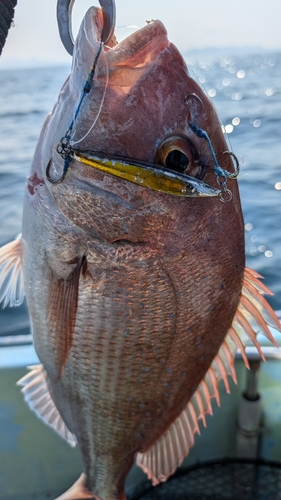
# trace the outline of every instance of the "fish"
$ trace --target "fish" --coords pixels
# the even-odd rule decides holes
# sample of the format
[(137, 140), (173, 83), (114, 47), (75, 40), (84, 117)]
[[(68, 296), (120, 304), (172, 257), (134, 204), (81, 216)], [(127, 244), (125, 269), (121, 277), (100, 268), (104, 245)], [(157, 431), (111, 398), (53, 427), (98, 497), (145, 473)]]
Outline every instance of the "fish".
[(59, 500), (90, 498), (101, 500), (122, 500), (126, 498), (124, 481), (135, 460), (155, 485), (165, 480), (175, 471), (194, 444), (200, 421), (206, 426), (206, 415), (212, 413), (212, 398), (220, 405), (218, 382), (222, 379), (229, 393), (229, 376), (236, 382), (234, 360), (239, 349), (248, 368), (245, 345), (251, 340), (264, 357), (256, 336), (261, 332), (276, 346), (269, 325), (280, 331), (280, 322), (263, 295), (271, 293), (261, 280), (259, 274), (245, 267), (244, 225), (237, 180), (238, 166), (228, 148), (217, 113), (211, 101), (190, 73), (178, 49), (169, 41), (166, 29), (160, 20), (152, 21), (120, 43), (113, 39), (109, 46), (101, 45), (102, 11), (91, 6), (83, 19), (75, 46), (71, 73), (61, 89), (57, 102), (43, 125), (25, 189), (22, 236), (0, 249), (0, 298), (5, 306), (19, 305), (26, 294), (35, 348), (41, 364), (32, 367), (19, 382), (29, 407), (72, 446), (79, 446), (84, 469), (79, 479)]

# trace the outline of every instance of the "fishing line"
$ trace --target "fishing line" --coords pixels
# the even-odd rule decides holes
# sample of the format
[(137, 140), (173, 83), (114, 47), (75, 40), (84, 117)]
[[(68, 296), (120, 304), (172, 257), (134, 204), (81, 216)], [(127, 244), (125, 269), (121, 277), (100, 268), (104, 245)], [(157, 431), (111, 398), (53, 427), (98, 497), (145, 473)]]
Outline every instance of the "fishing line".
[[(191, 129), (200, 139), (204, 139), (206, 140), (215, 165), (214, 170), (216, 175), (216, 179), (217, 183), (221, 186), (222, 191), (220, 199), (223, 202), (227, 202), (231, 201), (232, 197), (232, 193), (227, 187), (227, 180), (228, 178), (232, 179), (236, 179), (239, 173), (239, 168), (240, 170), (239, 163), (237, 157), (231, 151), (226, 151), (222, 154), (227, 154), (235, 158), (236, 164), (236, 168), (234, 173), (229, 172), (221, 167), (218, 163), (211, 141), (206, 131), (198, 127), (194, 124), (191, 121), (187, 120), (189, 125)], [(224, 195), (228, 195), (228, 198), (225, 198)]]
[[(187, 121), (192, 131), (201, 139), (205, 139), (207, 141), (215, 166), (214, 171), (218, 177), (229, 178), (237, 178), (240, 168), (238, 160), (236, 156), (232, 151), (226, 151), (222, 154), (227, 154), (234, 158), (236, 165), (235, 172), (233, 173), (227, 171), (221, 168), (217, 160), (212, 143), (206, 131), (197, 126), (189, 120)], [(200, 104), (203, 109), (204, 105), (202, 99), (195, 93), (191, 93), (185, 97), (185, 104), (187, 105), (190, 100), (194, 99)]]
[(94, 77), (97, 65), (103, 46), (103, 42), (101, 42), (93, 63), (88, 75), (88, 77), (83, 89), (83, 91), (79, 102), (70, 125), (64, 137), (60, 141), (56, 148), (58, 153), (61, 155), (64, 160), (64, 165), (63, 172), (61, 178), (57, 179), (53, 179), (50, 174), (50, 171), (52, 163), (52, 158), (49, 162), (46, 169), (46, 176), (49, 182), (53, 184), (58, 184), (62, 182), (65, 177), (69, 167), (72, 160), (71, 151), (72, 153), (72, 144), (76, 144), (82, 141), (90, 132), (94, 126), (100, 114), (104, 100), (106, 91), (108, 84), (108, 65), (106, 66), (107, 70), (107, 76), (105, 88), (97, 116), (89, 130), (82, 138), (77, 141), (71, 142), (73, 136), (75, 132), (74, 127), (84, 99), (85, 97), (90, 91), (92, 87)]
[(85, 97), (89, 93), (91, 89), (94, 76), (97, 64), (102, 48), (103, 45), (101, 41), (98, 51), (96, 55), (92, 66), (89, 72), (88, 77), (83, 89), (82, 95), (79, 102), (72, 121), (65, 135), (65, 136), (69, 141), (71, 138), (71, 133), (73, 130), (74, 125), (77, 119), (77, 117), (80, 111), (82, 103)]
[[(194, 70), (192, 69), (190, 64), (188, 64), (188, 71), (193, 75), (193, 79), (196, 81), (199, 86), (210, 99), (207, 89), (196, 74)], [(216, 112), (217, 114), (221, 125), (222, 131), (229, 146), (230, 151), (231, 150), (233, 149), (232, 146), (231, 140), (229, 135), (225, 130), (225, 125), (224, 125), (219, 112), (218, 111), (216, 107), (215, 106)], [(213, 104), (213, 100), (211, 98), (211, 100)]]
[[(78, 140), (74, 141), (71, 137), (70, 142), (71, 146), (78, 144), (84, 140), (89, 134), (92, 130), (96, 123), (100, 115), (103, 106), (109, 79), (109, 72), (108, 63), (106, 59), (105, 58), (106, 70), (106, 80), (104, 89), (99, 108), (97, 115), (92, 124), (90, 128), (85, 134), (83, 137)], [(74, 129), (72, 136), (72, 138), (75, 134), (75, 131)]]
[(120, 25), (122, 26), (117, 26), (116, 29), (134, 29), (138, 30), (141, 29), (141, 26), (135, 25)]
[[(234, 173), (229, 172), (221, 167), (218, 163), (215, 152), (210, 139), (207, 132), (194, 124), (188, 118), (187, 122), (193, 132), (198, 138), (206, 140), (213, 160), (215, 165), (214, 170), (215, 175), (216, 173), (216, 179), (217, 183), (221, 186), (221, 201), (226, 202), (231, 201), (232, 197), (232, 192), (228, 190), (226, 184), (228, 178), (232, 179), (236, 179), (239, 175), (240, 167), (238, 160), (234, 153), (230, 151), (223, 152), (223, 154), (227, 154), (233, 158), (234, 158), (236, 165)], [(190, 99), (194, 99), (203, 107), (205, 107), (200, 97), (196, 93), (192, 93), (185, 97), (185, 104), (187, 105)], [(223, 197), (227, 193), (228, 198)]]
[(210, 139), (206, 131), (198, 127), (194, 124), (191, 121), (187, 120), (189, 125), (194, 133), (198, 136), (197, 137), (205, 139), (207, 141), (215, 166), (214, 170), (215, 174), (219, 177), (232, 178), (236, 178), (237, 176), (237, 172), (233, 173), (227, 171), (221, 167), (218, 163), (212, 144)]

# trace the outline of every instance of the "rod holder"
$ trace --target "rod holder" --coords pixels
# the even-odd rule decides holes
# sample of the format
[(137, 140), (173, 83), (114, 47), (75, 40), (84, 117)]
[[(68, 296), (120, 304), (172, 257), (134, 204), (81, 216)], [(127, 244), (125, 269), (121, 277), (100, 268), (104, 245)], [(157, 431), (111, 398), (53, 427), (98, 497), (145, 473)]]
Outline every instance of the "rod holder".
[(247, 378), (245, 391), (242, 393), (238, 409), (237, 424), (236, 449), (236, 456), (240, 458), (257, 458), (258, 456), (260, 435), (261, 431), (260, 421), (261, 415), (261, 397), (258, 391), (258, 375), (260, 364), (260, 359), (250, 359), (249, 361), (250, 369), (247, 374)]

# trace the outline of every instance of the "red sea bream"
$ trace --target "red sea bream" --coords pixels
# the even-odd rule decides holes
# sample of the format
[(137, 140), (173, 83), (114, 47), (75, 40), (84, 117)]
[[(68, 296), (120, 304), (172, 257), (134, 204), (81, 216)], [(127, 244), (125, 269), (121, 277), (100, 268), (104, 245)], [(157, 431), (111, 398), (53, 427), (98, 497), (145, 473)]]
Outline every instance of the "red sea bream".
[[(222, 378), (228, 391), (228, 373), (235, 381), (234, 358), (237, 349), (241, 350), (246, 364), (244, 346), (249, 339), (256, 342), (256, 333), (262, 332), (272, 339), (267, 323), (279, 329), (279, 322), (263, 296), (268, 291), (252, 270), (245, 269), (244, 226), (234, 166), (214, 106), (191, 76), (177, 48), (168, 40), (166, 31), (161, 21), (153, 21), (119, 44), (112, 40), (111, 47), (101, 47), (100, 40), (103, 23), (102, 10), (91, 8), (84, 18), (76, 43), (71, 74), (63, 86), (55, 106), (44, 123), (26, 186), (22, 237), (0, 249), (1, 296), (5, 304), (14, 305), (22, 300), (25, 289), (36, 351), (41, 362), (20, 381), (27, 401), (33, 410), (71, 444), (78, 444), (85, 470), (77, 483), (60, 499), (93, 498), (100, 500), (125, 500), (124, 481), (135, 459), (156, 485), (172, 474), (193, 445), (199, 421), (211, 412), (211, 397), (219, 401), (218, 380)], [(186, 181), (189, 193), (172, 192), (174, 183)], [(78, 109), (79, 101), (92, 67), (92, 80)], [(63, 158), (56, 148), (62, 138), (66, 138)], [(151, 184), (146, 173), (150, 165), (155, 175)], [(124, 172), (116, 173), (121, 161)]]

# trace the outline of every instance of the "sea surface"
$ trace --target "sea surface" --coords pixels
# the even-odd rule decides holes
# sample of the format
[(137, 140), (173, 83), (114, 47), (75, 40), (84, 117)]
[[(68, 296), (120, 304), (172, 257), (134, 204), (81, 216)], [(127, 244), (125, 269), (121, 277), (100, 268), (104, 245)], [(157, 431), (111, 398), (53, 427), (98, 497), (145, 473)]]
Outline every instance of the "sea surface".
[[(245, 222), (245, 232), (247, 265), (264, 276), (266, 285), (274, 292), (274, 296), (268, 298), (275, 310), (281, 311), (281, 53), (262, 53), (245, 55), (207, 55), (187, 56), (188, 67), (198, 79), (216, 106), (229, 141), (229, 146), (239, 159), (241, 166), (239, 181), (242, 204)], [(24, 187), (40, 131), (46, 114), (51, 111), (63, 82), (70, 71), (70, 67), (51, 67), (47, 68), (6, 70), (0, 72), (0, 246), (13, 240), (21, 231), (21, 225)], [(30, 329), (26, 304), (16, 308), (0, 310), (0, 340), (5, 341), (4, 336), (21, 343), (22, 337), (13, 337), (21, 335), (30, 335)]]

